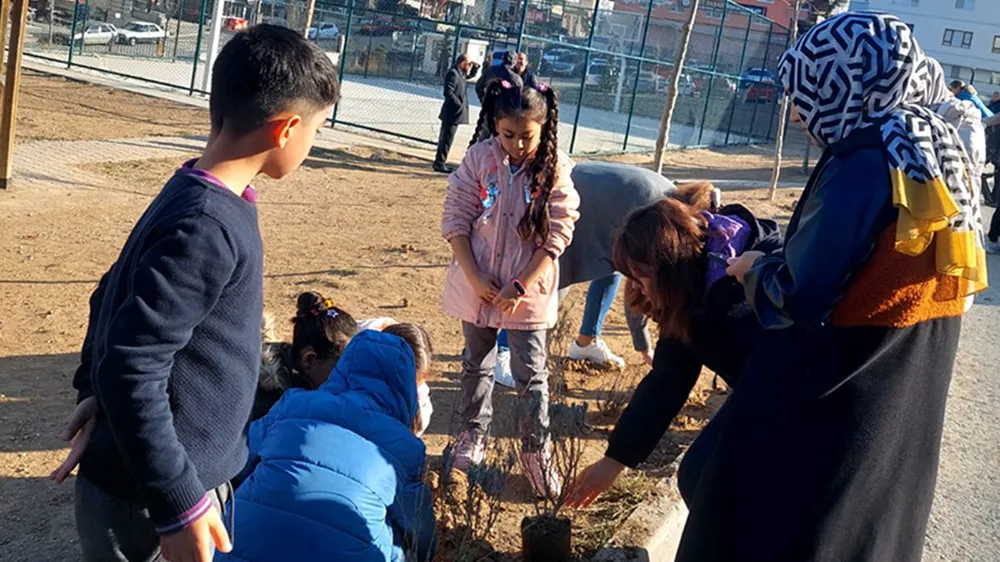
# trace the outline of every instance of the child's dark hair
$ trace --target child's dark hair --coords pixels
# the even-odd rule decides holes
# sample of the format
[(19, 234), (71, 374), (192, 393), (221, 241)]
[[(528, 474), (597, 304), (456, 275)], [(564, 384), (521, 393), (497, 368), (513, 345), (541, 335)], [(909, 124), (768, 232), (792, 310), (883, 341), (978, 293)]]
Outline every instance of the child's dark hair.
[(487, 84), (480, 114), (470, 147), (474, 143), (485, 125), (491, 137), (498, 135), (496, 125), (499, 119), (516, 117), (529, 119), (542, 125), (540, 144), (530, 168), (532, 183), (531, 201), (518, 226), (518, 233), (525, 241), (535, 236), (546, 239), (549, 233), (548, 199), (554, 184), (558, 162), (558, 103), (555, 91), (541, 83), (538, 88), (530, 87), (518, 88), (503, 80), (492, 80)]
[(433, 358), (433, 347), (429, 336), (425, 330), (418, 325), (407, 323), (400, 323), (391, 325), (383, 329), (383, 333), (394, 335), (404, 340), (412, 350), (414, 354), (417, 386), (421, 385), (431, 373), (431, 369)]
[(300, 357), (301, 351), (307, 347), (312, 347), (320, 360), (340, 357), (350, 340), (357, 333), (357, 324), (350, 314), (335, 306), (332, 301), (315, 292), (306, 292), (299, 295), (297, 301), (297, 312), (293, 320), (293, 339), (292, 350), (294, 358)]
[(236, 134), (247, 134), (257, 129), (283, 111), (319, 111), (335, 103), (338, 97), (337, 69), (325, 53), (303, 38), (301, 34), (285, 27), (263, 24), (238, 33), (223, 47), (213, 67), (210, 113), (212, 129), (216, 133), (225, 129)]

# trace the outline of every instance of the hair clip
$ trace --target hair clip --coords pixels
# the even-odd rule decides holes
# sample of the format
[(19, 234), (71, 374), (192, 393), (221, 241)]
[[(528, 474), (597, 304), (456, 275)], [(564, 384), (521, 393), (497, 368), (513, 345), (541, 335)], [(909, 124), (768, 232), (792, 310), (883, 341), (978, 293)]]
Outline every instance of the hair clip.
[(505, 80), (500, 81), (501, 85), (504, 89), (508, 89), (512, 88), (512, 84), (509, 81)]
[(536, 86), (536, 90), (542, 93), (544, 93), (548, 91), (549, 90), (549, 86), (547, 84), (539, 82)]
[(336, 309), (331, 308), (326, 311), (326, 313), (327, 317), (332, 319), (337, 317), (339, 314)]

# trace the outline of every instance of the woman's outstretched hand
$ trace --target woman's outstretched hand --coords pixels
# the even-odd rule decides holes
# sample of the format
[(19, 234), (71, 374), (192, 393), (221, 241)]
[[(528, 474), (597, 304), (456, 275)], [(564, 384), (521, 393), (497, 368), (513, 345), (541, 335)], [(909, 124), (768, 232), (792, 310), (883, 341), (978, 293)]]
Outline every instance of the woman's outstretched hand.
[(576, 508), (585, 508), (589, 506), (602, 494), (612, 487), (617, 478), (626, 466), (609, 457), (604, 457), (587, 468), (580, 474), (575, 483), (566, 505)]
[(728, 260), (729, 265), (726, 271), (727, 274), (736, 278), (739, 283), (743, 284), (745, 275), (759, 258), (766, 254), (756, 251), (748, 251), (739, 256)]
[(76, 467), (82, 458), (90, 438), (96, 426), (99, 411), (99, 407), (95, 397), (91, 396), (80, 402), (74, 410), (61, 434), (62, 439), (71, 443), (70, 451), (63, 463), (50, 474), (50, 479), (58, 483), (62, 483)]

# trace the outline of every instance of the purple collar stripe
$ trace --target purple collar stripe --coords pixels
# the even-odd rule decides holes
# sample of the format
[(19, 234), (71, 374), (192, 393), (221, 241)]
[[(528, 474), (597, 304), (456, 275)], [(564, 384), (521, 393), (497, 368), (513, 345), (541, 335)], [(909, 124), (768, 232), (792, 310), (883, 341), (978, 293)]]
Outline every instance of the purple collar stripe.
[[(193, 168), (198, 159), (193, 159), (184, 163), (179, 171), (191, 175), (198, 177), (223, 189), (229, 191), (228, 187), (214, 175), (204, 170)], [(241, 198), (252, 204), (256, 203), (258, 198), (258, 194), (252, 185), (247, 185), (241, 194)]]

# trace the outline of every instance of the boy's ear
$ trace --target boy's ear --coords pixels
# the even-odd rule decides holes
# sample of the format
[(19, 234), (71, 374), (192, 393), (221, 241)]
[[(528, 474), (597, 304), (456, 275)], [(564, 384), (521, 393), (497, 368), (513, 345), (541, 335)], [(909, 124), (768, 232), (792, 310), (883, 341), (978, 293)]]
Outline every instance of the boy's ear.
[(298, 125), (302, 123), (302, 117), (298, 115), (293, 115), (289, 117), (277, 120), (273, 129), (273, 143), (274, 147), (283, 149), (294, 134)]

